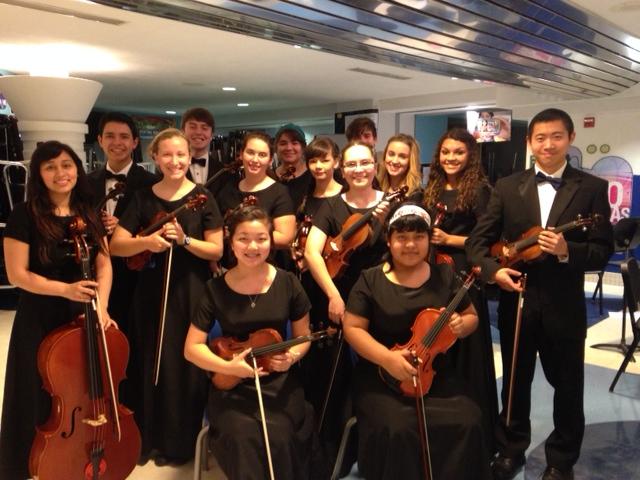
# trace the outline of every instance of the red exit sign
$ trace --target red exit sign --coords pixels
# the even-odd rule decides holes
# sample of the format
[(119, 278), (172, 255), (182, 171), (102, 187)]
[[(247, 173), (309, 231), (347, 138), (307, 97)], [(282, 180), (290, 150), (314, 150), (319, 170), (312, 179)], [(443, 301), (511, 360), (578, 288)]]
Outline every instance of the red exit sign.
[(595, 127), (595, 118), (594, 116), (590, 116), (588, 117), (584, 117), (583, 122), (583, 127), (586, 128), (591, 128)]

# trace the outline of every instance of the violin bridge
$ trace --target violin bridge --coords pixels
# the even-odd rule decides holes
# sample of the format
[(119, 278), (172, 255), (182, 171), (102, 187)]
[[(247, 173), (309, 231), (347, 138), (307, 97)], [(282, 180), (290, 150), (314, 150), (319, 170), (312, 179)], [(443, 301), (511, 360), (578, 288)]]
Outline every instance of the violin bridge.
[(103, 425), (107, 423), (107, 419), (105, 415), (104, 414), (100, 414), (97, 419), (92, 419), (88, 418), (82, 419), (82, 423), (86, 424), (93, 427), (98, 427)]

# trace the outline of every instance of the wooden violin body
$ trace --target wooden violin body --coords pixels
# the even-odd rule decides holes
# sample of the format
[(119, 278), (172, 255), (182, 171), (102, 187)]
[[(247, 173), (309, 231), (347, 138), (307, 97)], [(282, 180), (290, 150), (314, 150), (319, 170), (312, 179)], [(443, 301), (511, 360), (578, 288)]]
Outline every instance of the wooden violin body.
[[(244, 359), (249, 360), (256, 359), (257, 366), (266, 372), (270, 372), (270, 360), (273, 355), (284, 352), (291, 347), (302, 343), (311, 342), (323, 339), (335, 334), (336, 329), (329, 329), (283, 341), (279, 332), (270, 328), (264, 328), (250, 334), (247, 340), (241, 341), (233, 337), (217, 337), (210, 341), (209, 346), (213, 353), (226, 360), (230, 360), (248, 348), (252, 348), (252, 352)], [(221, 390), (230, 390), (239, 384), (243, 379), (235, 376), (214, 372), (211, 380), (215, 387)]]
[[(496, 243), (491, 247), (490, 252), (491, 256), (503, 267), (511, 267), (520, 263), (527, 263), (543, 259), (546, 254), (542, 250), (537, 240), (540, 233), (546, 229), (539, 226), (535, 226), (525, 231), (515, 242), (507, 242), (501, 241)], [(556, 233), (561, 233), (578, 228), (586, 229), (591, 226), (600, 221), (601, 215), (595, 214), (584, 218), (579, 215), (576, 220), (559, 226), (552, 230)]]
[[(373, 215), (374, 209), (372, 209), (365, 214), (355, 213), (348, 217), (344, 223), (341, 232), (336, 236), (327, 239), (323, 249), (322, 255), (331, 278), (335, 279), (342, 275), (348, 266), (348, 260), (352, 253), (367, 241), (372, 232), (369, 222)], [(402, 201), (405, 197), (408, 190), (408, 186), (403, 186), (398, 190), (385, 196), (382, 201)]]
[[(52, 395), (52, 413), (47, 422), (37, 428), (29, 459), (29, 471), (33, 477), (42, 480), (80, 479), (119, 480), (126, 479), (135, 466), (140, 454), (140, 435), (131, 411), (119, 403), (117, 413), (111, 410), (111, 399), (105, 397), (102, 401), (109, 415), (95, 417), (86, 365), (87, 351), (84, 320), (82, 315), (71, 324), (63, 326), (50, 333), (41, 344), (38, 353), (38, 369), (43, 380), (43, 387)], [(129, 352), (127, 339), (119, 329), (111, 328), (105, 332), (114, 382), (118, 383), (124, 378)], [(100, 388), (108, 393), (104, 356), (101, 351), (100, 378), (104, 381)], [(119, 441), (112, 415), (118, 414), (122, 433)], [(91, 458), (95, 455), (98, 473), (94, 475), (94, 465)]]
[(449, 321), (466, 293), (473, 283), (475, 278), (480, 275), (480, 267), (474, 267), (472, 271), (467, 277), (463, 285), (456, 294), (447, 307), (443, 310), (428, 308), (419, 313), (411, 329), (412, 334), (410, 340), (404, 345), (394, 345), (391, 350), (409, 350), (413, 355), (411, 363), (417, 371), (414, 384), (414, 378), (402, 381), (397, 380), (384, 369), (379, 366), (379, 374), (384, 382), (397, 392), (409, 397), (418, 397), (429, 392), (436, 373), (433, 368), (433, 362), (437, 355), (446, 352), (458, 339), (449, 327)]
[(306, 241), (310, 230), (312, 225), (312, 221), (310, 215), (305, 215), (303, 219), (298, 226), (297, 232), (295, 237), (291, 245), (292, 259), (297, 262), (304, 258), (304, 253), (306, 245)]
[[(155, 232), (165, 224), (173, 220), (182, 211), (186, 209), (196, 210), (204, 206), (207, 201), (207, 196), (203, 194), (198, 194), (188, 199), (188, 201), (170, 213), (163, 212), (159, 212), (153, 217), (150, 225), (139, 233), (137, 236), (141, 237), (149, 235)], [(145, 268), (152, 256), (153, 252), (147, 250), (125, 258), (125, 263), (130, 270), (139, 271)]]

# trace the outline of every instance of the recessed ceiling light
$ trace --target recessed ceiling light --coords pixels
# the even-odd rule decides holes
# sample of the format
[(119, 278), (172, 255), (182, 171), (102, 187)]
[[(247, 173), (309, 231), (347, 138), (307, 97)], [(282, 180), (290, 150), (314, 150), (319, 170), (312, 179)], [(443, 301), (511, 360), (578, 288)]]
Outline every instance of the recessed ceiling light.
[(238, 103), (237, 106), (240, 107), (248, 107), (249, 105), (249, 103)]
[(472, 81), (479, 83), (482, 81), (479, 79), (475, 79)]
[(458, 80), (458, 77), (450, 77), (451, 80)]
[(236, 91), (236, 87), (222, 87), (222, 90), (225, 91)]
[(294, 48), (299, 48), (297, 49), (302, 48), (301, 46), (296, 44), (295, 46), (294, 44)]
[(172, 110), (168, 110), (166, 111), (165, 112), (165, 113), (170, 115), (174, 115), (178, 112)]

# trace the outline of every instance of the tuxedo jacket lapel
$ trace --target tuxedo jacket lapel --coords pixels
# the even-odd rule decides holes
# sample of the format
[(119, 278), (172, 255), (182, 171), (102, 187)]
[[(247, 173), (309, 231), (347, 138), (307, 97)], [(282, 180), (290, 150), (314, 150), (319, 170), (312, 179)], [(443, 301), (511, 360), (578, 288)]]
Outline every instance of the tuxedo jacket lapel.
[(526, 215), (533, 220), (533, 225), (541, 225), (541, 218), (537, 186), (535, 179), (535, 174), (534, 169), (530, 169), (522, 178), (518, 188), (518, 191), (523, 203), (523, 208), (526, 209)]
[(568, 164), (563, 175), (563, 184), (558, 188), (549, 216), (547, 224), (550, 226), (558, 226), (557, 224), (561, 215), (567, 208), (578, 191), (581, 183), (579, 178), (574, 173), (574, 169)]

